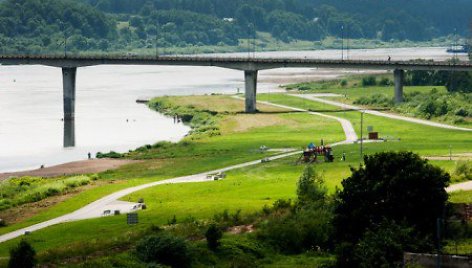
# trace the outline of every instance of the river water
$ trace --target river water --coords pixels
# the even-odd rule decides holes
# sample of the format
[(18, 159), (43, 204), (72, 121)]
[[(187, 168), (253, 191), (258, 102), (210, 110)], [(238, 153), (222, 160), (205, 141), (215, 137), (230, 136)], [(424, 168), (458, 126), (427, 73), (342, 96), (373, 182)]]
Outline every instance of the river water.
[[(0, 66), (0, 172), (30, 169), (78, 160), (86, 159), (88, 153), (115, 151), (124, 152), (142, 145), (164, 140), (178, 141), (188, 132), (189, 128), (151, 110), (142, 104), (137, 104), (135, 100), (167, 95), (184, 95), (218, 93), (235, 93), (239, 90), (244, 91), (243, 72), (212, 67), (138, 66), (99, 66), (79, 68), (77, 76), (76, 118), (74, 126), (65, 126), (62, 120), (62, 78), (61, 69), (41, 66)], [(278, 90), (278, 85), (289, 82), (319, 79), (333, 78), (343, 74), (360, 71), (354, 70), (285, 69), (261, 71), (258, 92), (274, 92)], [(393, 60), (422, 58), (426, 59), (443, 60), (451, 57), (444, 48), (403, 48), (393, 49), (352, 50), (343, 54), (351, 59), (385, 59), (390, 55)], [(326, 58), (336, 59), (341, 57), (341, 50), (325, 50), (323, 51), (279, 52), (256, 53), (256, 57), (275, 57)], [(249, 56), (245, 53), (233, 53), (229, 56)]]

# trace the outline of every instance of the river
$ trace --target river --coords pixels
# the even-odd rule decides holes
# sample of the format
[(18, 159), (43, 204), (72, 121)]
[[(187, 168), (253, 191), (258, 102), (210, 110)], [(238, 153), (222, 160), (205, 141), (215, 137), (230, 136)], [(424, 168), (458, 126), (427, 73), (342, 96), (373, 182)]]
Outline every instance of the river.
[[(62, 120), (62, 77), (60, 68), (40, 66), (0, 66), (0, 172), (13, 171), (37, 168), (42, 165), (48, 166), (87, 158), (88, 153), (115, 151), (124, 152), (142, 145), (164, 140), (177, 141), (183, 138), (190, 129), (179, 123), (175, 124), (173, 120), (150, 110), (144, 104), (137, 104), (135, 100), (167, 95), (184, 95), (218, 93), (235, 93), (244, 89), (243, 72), (212, 67), (138, 66), (99, 66), (78, 68), (77, 80), (76, 115), (75, 126), (65, 126)], [(277, 92), (279, 84), (302, 81), (334, 78), (344, 74), (362, 72), (357, 70), (287, 69), (261, 71), (258, 92)], [(401, 48), (399, 49), (374, 49), (345, 51), (343, 56), (353, 59), (385, 59), (389, 56), (394, 60), (414, 59), (418, 58), (444, 60), (451, 57), (444, 48)], [(334, 59), (341, 57), (341, 50), (325, 50), (321, 51), (273, 52), (256, 53), (255, 57), (298, 57)], [(248, 53), (233, 53), (229, 56), (248, 56)]]

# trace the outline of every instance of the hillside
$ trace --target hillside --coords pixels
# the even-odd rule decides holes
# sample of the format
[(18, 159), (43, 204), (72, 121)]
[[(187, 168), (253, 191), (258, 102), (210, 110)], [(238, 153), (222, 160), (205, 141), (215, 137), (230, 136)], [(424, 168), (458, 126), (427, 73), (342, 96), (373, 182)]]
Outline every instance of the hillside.
[(339, 38), (370, 39), (386, 42), (407, 40), (418, 42), (454, 35), (468, 36), (472, 10), (472, 2), (467, 0), (448, 1), (444, 0), (400, 0), (396, 1), (356, 0), (262, 0), (255, 1), (241, 0), (230, 1), (218, 0), (83, 0), (79, 1), (63, 0), (5, 0), (0, 2), (0, 41), (4, 53), (40, 53), (63, 50), (65, 38), (69, 50), (109, 51), (138, 50), (149, 50), (155, 47), (175, 47), (186, 48), (196, 46), (242, 46), (247, 48), (247, 42), (243, 40), (256, 36), (260, 40), (263, 32), (271, 35), (270, 43), (286, 43), (296, 40), (315, 42), (331, 37)]

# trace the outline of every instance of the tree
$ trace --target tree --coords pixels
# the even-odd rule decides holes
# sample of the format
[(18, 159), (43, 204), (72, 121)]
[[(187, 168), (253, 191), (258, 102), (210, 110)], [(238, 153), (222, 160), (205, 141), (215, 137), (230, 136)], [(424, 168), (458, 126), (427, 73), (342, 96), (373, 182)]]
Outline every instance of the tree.
[(10, 251), (10, 259), (8, 265), (9, 268), (31, 268), (35, 266), (37, 261), (36, 260), (36, 253), (32, 246), (26, 241), (22, 240), (17, 246)]
[(323, 202), (326, 197), (327, 190), (321, 175), (317, 174), (311, 165), (307, 165), (304, 170), (303, 173), (299, 179), (297, 186), (297, 190), (298, 202), (300, 206), (308, 205), (317, 202)]
[(222, 238), (223, 234), (220, 228), (215, 224), (211, 224), (207, 230), (205, 234), (205, 236), (207, 240), (207, 244), (209, 249), (213, 250), (217, 249), (217, 248), (220, 244), (219, 240)]
[(339, 245), (338, 250), (338, 260), (341, 267), (356, 267), (360, 264), (355, 262), (354, 253), (356, 246), (367, 230), (376, 226), (385, 221), (398, 223), (407, 228), (412, 228), (411, 234), (418, 243), (416, 250), (429, 250), (433, 248), (435, 243), (434, 238), (437, 218), (443, 217), (447, 202), (448, 195), (445, 189), (449, 184), (450, 176), (440, 168), (433, 166), (415, 154), (408, 152), (386, 152), (364, 157), (365, 164), (357, 169), (352, 169), (352, 175), (342, 182), (343, 190), (338, 194), (336, 202), (334, 223), (336, 240)]

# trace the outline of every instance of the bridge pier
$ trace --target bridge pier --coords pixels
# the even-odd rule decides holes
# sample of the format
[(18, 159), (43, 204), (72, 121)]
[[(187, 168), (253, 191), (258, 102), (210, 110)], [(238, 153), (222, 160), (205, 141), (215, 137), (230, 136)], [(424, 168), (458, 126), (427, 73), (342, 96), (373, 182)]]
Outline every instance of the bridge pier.
[(73, 67), (74, 68), (62, 68), (63, 80), (63, 97), (64, 117), (64, 121), (70, 120), (74, 120), (75, 116), (75, 108), (76, 86), (76, 78), (77, 68)]
[(257, 110), (256, 105), (257, 83), (257, 81), (258, 71), (256, 70), (246, 70), (245, 72), (244, 70), (245, 80), (245, 112), (248, 113), (256, 113)]
[(395, 69), (394, 72), (394, 81), (395, 103), (401, 103), (404, 101), (403, 94), (404, 74), (404, 70), (399, 69)]
[(64, 129), (63, 142), (63, 146), (64, 148), (75, 147), (75, 120), (64, 120)]

